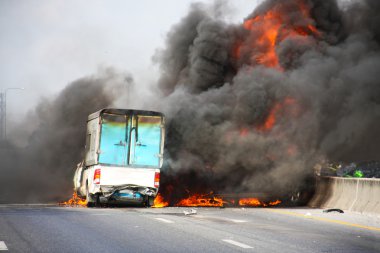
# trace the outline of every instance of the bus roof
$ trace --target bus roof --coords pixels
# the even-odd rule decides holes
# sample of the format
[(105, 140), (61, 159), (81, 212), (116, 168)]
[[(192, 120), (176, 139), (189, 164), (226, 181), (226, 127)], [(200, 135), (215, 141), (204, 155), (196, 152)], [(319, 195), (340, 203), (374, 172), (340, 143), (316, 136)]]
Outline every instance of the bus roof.
[(107, 113), (121, 115), (140, 115), (159, 116), (164, 117), (164, 114), (160, 112), (152, 111), (141, 110), (129, 109), (123, 109), (109, 108), (105, 108), (89, 115), (88, 117), (88, 121), (100, 117), (103, 113)]

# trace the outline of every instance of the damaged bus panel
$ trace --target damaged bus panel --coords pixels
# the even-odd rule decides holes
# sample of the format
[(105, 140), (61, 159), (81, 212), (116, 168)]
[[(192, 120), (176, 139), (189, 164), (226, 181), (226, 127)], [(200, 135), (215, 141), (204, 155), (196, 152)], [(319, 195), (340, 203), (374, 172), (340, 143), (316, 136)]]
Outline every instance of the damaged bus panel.
[(139, 203), (149, 206), (153, 205), (155, 196), (157, 195), (159, 184), (160, 171), (163, 161), (163, 151), (165, 132), (165, 119), (162, 113), (150, 111), (118, 109), (104, 109), (92, 114), (88, 118), (87, 125), (85, 155), (84, 161), (78, 164), (74, 177), (74, 189), (78, 195), (85, 198), (89, 206), (96, 205), (100, 203)]

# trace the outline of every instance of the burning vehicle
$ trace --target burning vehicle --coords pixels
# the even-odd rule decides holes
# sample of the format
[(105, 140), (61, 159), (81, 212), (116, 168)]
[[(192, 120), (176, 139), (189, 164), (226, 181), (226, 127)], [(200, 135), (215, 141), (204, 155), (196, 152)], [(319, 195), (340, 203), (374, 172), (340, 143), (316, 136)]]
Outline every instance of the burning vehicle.
[(142, 204), (146, 206), (152, 206), (159, 187), (160, 171), (163, 161), (163, 153), (165, 134), (165, 119), (163, 114), (159, 112), (138, 110), (116, 109), (103, 109), (88, 116), (85, 155), (84, 161), (78, 164), (74, 177), (74, 190), (77, 195), (86, 199), (87, 206), (95, 206), (101, 203), (125, 203)]
[[(90, 112), (87, 108), (106, 108), (117, 101), (139, 107), (142, 102), (146, 106), (165, 113), (166, 129), (165, 167), (155, 166), (142, 166), (137, 169), (132, 157), (136, 150), (144, 147), (144, 141), (140, 142), (142, 133), (140, 128), (137, 141), (131, 124), (125, 132), (126, 137), (115, 138), (109, 145), (119, 157), (114, 161), (102, 158), (109, 150), (102, 148), (102, 119), (96, 119), (93, 128), (99, 128), (96, 136), (89, 134), (85, 161), (78, 166), (76, 178), (76, 190), (80, 196), (87, 196), (90, 204), (103, 200), (118, 202), (121, 198), (149, 204), (144, 189), (155, 189), (154, 185), (150, 188), (156, 171), (161, 170), (160, 195), (156, 195), (154, 206), (268, 206), (282, 201), (281, 205), (296, 203), (302, 206), (313, 192), (315, 165), (331, 161), (341, 161), (344, 166), (328, 170), (335, 175), (340, 171), (351, 176), (353, 169), (368, 177), (367, 167), (378, 176), (378, 165), (348, 164), (354, 161), (379, 161), (380, 123), (379, 119), (380, 91), (379, 53), (380, 35), (378, 18), (379, 6), (376, 0), (350, 1), (320, 0), (264, 0), (241, 23), (231, 23), (224, 17), (225, 5), (192, 4), (188, 13), (167, 34), (164, 47), (157, 50), (152, 59), (158, 65), (160, 74), (150, 92), (139, 89), (130, 89), (127, 100), (122, 91), (126, 92), (124, 75), (112, 73), (100, 78), (87, 77), (74, 82), (49, 104), (41, 104), (35, 119), (42, 124), (34, 133), (27, 148), (21, 152), (27, 153), (27, 159), (18, 159), (23, 153), (8, 159), (9, 154), (3, 155), (7, 169), (2, 182), (10, 192), (20, 192), (20, 184), (27, 190), (34, 189), (39, 193), (30, 194), (46, 200), (67, 197), (71, 190), (71, 174), (67, 176), (67, 169), (75, 166), (72, 162), (82, 160), (79, 149), (86, 130), (77, 126)], [(144, 184), (135, 181), (106, 183), (110, 168), (131, 175), (129, 170), (141, 173), (147, 169), (155, 169)], [(8, 183), (15, 173), (21, 173), (13, 167), (29, 168), (22, 175), (38, 172), (45, 177), (28, 177), (16, 187)], [(147, 93), (155, 96), (144, 100), (138, 95)]]

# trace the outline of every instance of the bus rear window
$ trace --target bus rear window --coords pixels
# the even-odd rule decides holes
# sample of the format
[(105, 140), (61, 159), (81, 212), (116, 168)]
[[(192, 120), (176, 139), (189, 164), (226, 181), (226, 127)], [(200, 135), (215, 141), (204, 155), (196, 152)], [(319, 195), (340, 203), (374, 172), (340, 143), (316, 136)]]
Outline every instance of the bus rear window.
[(128, 148), (128, 117), (124, 115), (120, 115), (104, 114), (102, 118), (101, 125), (102, 123), (101, 130), (99, 160), (100, 163), (124, 166), (128, 164), (127, 158)]
[(130, 163), (134, 165), (145, 166), (150, 166), (159, 167), (160, 162), (161, 144), (161, 134), (162, 130), (161, 126), (162, 122), (162, 118), (157, 116), (143, 116), (139, 115), (137, 118), (137, 131), (136, 135), (131, 135), (131, 158)]

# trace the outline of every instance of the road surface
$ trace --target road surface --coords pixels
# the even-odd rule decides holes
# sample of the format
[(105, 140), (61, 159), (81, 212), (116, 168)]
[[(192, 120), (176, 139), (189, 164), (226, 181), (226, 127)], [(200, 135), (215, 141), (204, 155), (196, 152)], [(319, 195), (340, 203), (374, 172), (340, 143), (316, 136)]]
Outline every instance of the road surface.
[(214, 252), (218, 253), (227, 252), (358, 252), (380, 252), (380, 218), (375, 216), (369, 216), (353, 213), (324, 213), (319, 209), (295, 208), (290, 209), (280, 208), (196, 208), (196, 214), (187, 215), (183, 212), (191, 212), (191, 208), (93, 208), (46, 206), (0, 205), (0, 250), (11, 252)]

